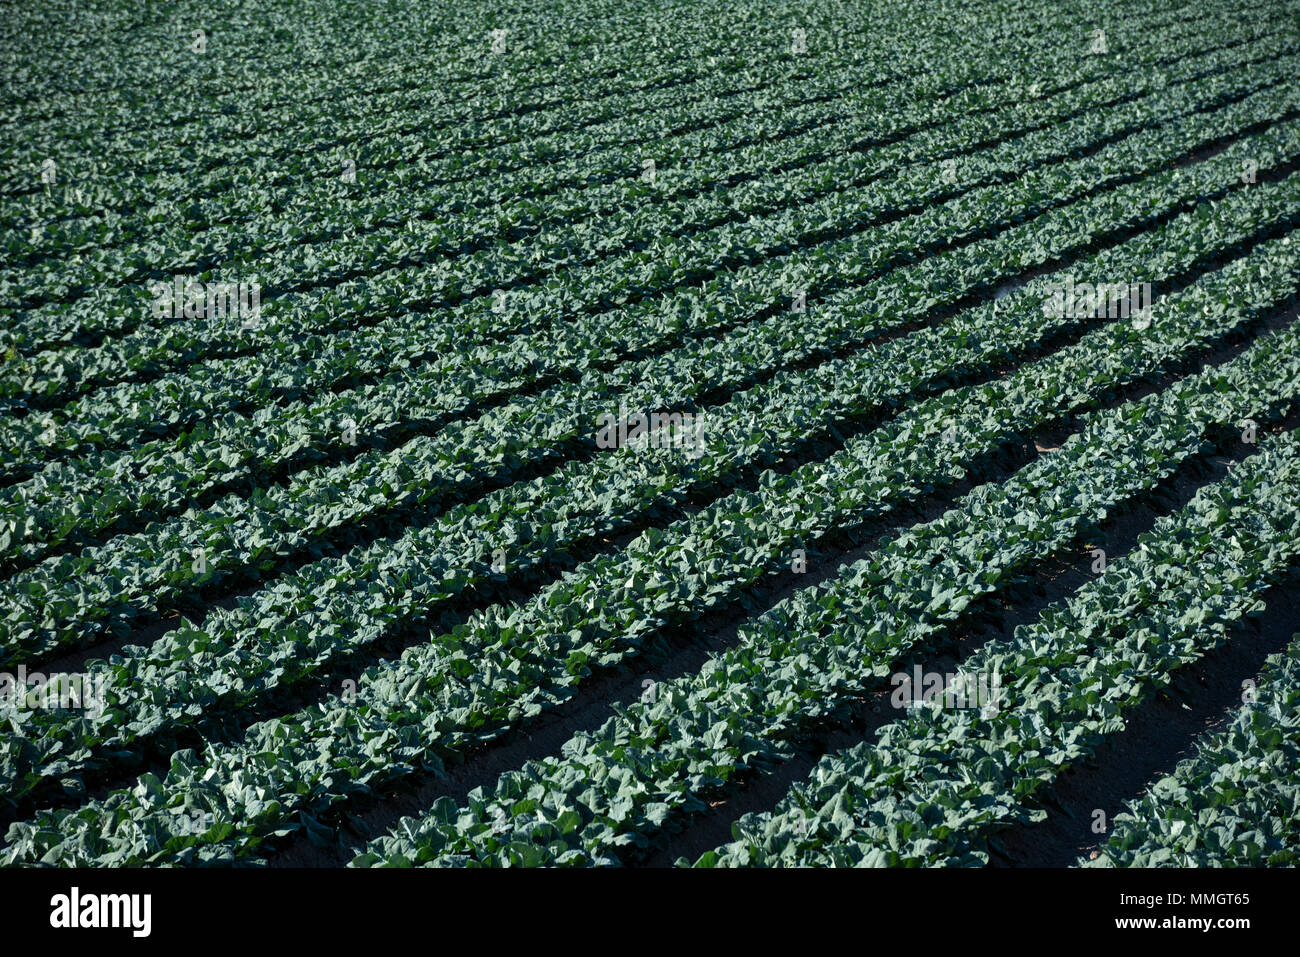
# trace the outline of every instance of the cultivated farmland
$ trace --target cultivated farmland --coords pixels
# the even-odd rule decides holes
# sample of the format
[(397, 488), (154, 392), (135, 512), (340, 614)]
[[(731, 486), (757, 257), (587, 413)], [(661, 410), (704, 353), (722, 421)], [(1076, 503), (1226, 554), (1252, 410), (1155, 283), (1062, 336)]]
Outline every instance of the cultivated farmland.
[(1300, 2), (1100, 0), (414, 2), (267, 0), (227, 3), (21, 2), (0, 23), (0, 222), (0, 864), (12, 866), (1271, 866), (1300, 864)]

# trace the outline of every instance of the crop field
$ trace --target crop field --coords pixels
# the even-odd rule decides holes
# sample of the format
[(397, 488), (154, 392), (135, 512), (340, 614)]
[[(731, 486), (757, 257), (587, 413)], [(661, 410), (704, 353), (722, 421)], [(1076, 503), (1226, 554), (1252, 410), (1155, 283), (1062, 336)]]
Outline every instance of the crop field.
[(1300, 0), (919, 0), (244, 1), (22, 0), (0, 20), (0, 867), (115, 867), (1268, 867), (1300, 862)]

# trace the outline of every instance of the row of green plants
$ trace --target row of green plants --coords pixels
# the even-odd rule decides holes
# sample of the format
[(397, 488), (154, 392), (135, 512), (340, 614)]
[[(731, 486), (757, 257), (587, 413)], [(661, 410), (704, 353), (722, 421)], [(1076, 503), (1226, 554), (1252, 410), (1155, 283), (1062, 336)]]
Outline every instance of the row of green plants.
[[(306, 132), (286, 150), (284, 131), (267, 129), (250, 137), (212, 138), (211, 144), (197, 142), (198, 170), (171, 162), (159, 173), (144, 172), (117, 185), (117, 194), (127, 194), (109, 210), (131, 214), (140, 203), (156, 209), (173, 203), (213, 200), (217, 206), (229, 206), (240, 184), (257, 186), (272, 203), (283, 201), (287, 193), (307, 182), (336, 177), (335, 157), (347, 156), (373, 175), (418, 171), (439, 174), (438, 182), (465, 182), (473, 179), (603, 147), (653, 141), (661, 132), (647, 122), (672, 92), (698, 106), (714, 96), (735, 93), (737, 76), (751, 79), (739, 88), (758, 90), (777, 82), (809, 78), (819, 65), (813, 57), (794, 57), (762, 36), (747, 35), (745, 59), (734, 54), (735, 36), (713, 31), (701, 40), (698, 57), (685, 58), (662, 51), (634, 61), (610, 76), (590, 78), (575, 90), (567, 79), (545, 103), (522, 108), (514, 104), (512, 94), (504, 91), (489, 100), (496, 109), (467, 117), (440, 104), (418, 104), (415, 113), (384, 107), (337, 120), (326, 132)], [(263, 145), (267, 168), (251, 184), (231, 167), (231, 160)], [(940, 47), (930, 38), (927, 49), (901, 58), (921, 63), (923, 52), (934, 56)], [(872, 78), (898, 78), (893, 59)], [(257, 210), (236, 198), (235, 210)], [(773, 55), (754, 58), (755, 44)], [(713, 102), (714, 114), (730, 104)], [(156, 150), (146, 155), (172, 157)], [(643, 139), (631, 136), (640, 127)], [(647, 116), (637, 116), (643, 103)], [(431, 144), (430, 133), (440, 134)]]
[[(237, 109), (222, 108), (203, 115), (203, 128), (217, 134), (186, 156), (167, 151), (177, 132), (168, 126), (124, 129), (118, 139), (109, 139), (100, 123), (78, 134), (75, 121), (56, 119), (51, 124), (61, 138), (46, 140), (44, 153), (30, 142), (10, 173), (29, 170), (61, 145), (63, 135), (72, 134), (103, 148), (106, 140), (127, 163), (132, 180), (154, 192), (130, 192), (148, 207), (158, 198), (187, 201), (223, 193), (221, 174), (229, 179), (237, 142), (268, 156), (284, 177), (317, 170), (315, 166), (298, 166), (306, 156), (345, 149), (374, 168), (396, 157), (453, 154), (446, 146), (431, 152), (419, 131), (479, 125), (501, 119), (574, 126), (575, 104), (600, 100), (603, 96), (654, 90), (661, 85), (776, 68), (799, 72), (841, 60), (845, 36), (817, 45), (817, 29), (808, 31), (816, 48), (812, 55), (796, 56), (790, 52), (790, 29), (799, 20), (748, 22), (743, 29), (728, 29), (744, 14), (723, 13), (721, 21), (703, 30), (690, 21), (659, 35), (645, 22), (631, 24), (628, 34), (603, 37), (601, 59), (544, 65), (518, 46), (524, 36), (514, 35), (513, 53), (460, 87), (446, 79), (446, 65), (436, 56), (402, 64), (398, 83), (380, 72), (352, 87), (358, 108), (348, 109), (346, 97), (325, 133), (319, 132), (320, 103), (310, 102), (273, 129), (250, 120), (268, 109), (277, 117), (286, 113), (286, 100), (271, 81), (261, 93), (269, 102), (240, 95)], [(901, 64), (913, 75), (929, 69), (973, 81), (983, 75), (952, 55), (950, 39), (915, 30), (918, 13), (902, 8), (877, 13), (871, 26), (850, 21), (847, 34), (861, 59), (878, 61), (877, 79), (898, 78)], [(988, 24), (971, 23), (968, 44), (995, 43), (1014, 55), (1014, 35), (1031, 35), (1035, 17), (1005, 2)], [(1122, 10), (1112, 2), (1104, 11), (1116, 28), (1143, 28), (1170, 16), (1166, 9)], [(896, 22), (899, 32), (882, 42), (878, 31), (882, 18)], [(316, 78), (290, 75), (294, 84), (309, 91)], [(218, 103), (208, 78), (203, 101)], [(889, 57), (861, 56), (888, 45)], [(12, 191), (27, 199), (34, 190), (29, 186)], [(474, 46), (486, 39), (486, 30), (468, 41)], [(90, 168), (85, 184), (95, 186), (96, 172)], [(1185, 19), (1192, 14), (1185, 7), (1174, 14)], [(198, 192), (183, 188), (188, 181)]]
[[(506, 475), (534, 456), (560, 457), (558, 443), (586, 429), (617, 393), (609, 393), (596, 409), (585, 405), (541, 407), (543, 426), (558, 419), (566, 428), (537, 436), (520, 427), (537, 405), (535, 398), (490, 412), (477, 422), (452, 428), (437, 438), (419, 438), (392, 454), (369, 453), (342, 465), (302, 473), (294, 484), (257, 491), (247, 499), (233, 495), (205, 509), (70, 555), (55, 557), (10, 579), (15, 586), (4, 597), (8, 648), (47, 648), (91, 639), (106, 626), (119, 627), (141, 612), (164, 608), (220, 578), (270, 573), (283, 552), (325, 539), (339, 544), (359, 519), (404, 504), (421, 505), (453, 491), (467, 471), (471, 488), (500, 471), (492, 462), (504, 458)], [(1136, 227), (1164, 210), (1241, 185), (1230, 173), (1245, 148), (1259, 149), (1261, 142), (1242, 141), (1205, 163), (1165, 173), (1097, 195), (1081, 205), (1059, 209), (1042, 221), (1037, 220), (883, 278), (884, 288), (869, 289), (882, 315), (894, 314), (888, 303), (914, 307), (958, 299), (967, 291), (1025, 268), (1025, 247), (1032, 241), (1038, 261), (1083, 245), (1116, 226)], [(112, 585), (105, 595), (85, 589), (86, 575), (112, 574)], [(1266, 162), (1295, 153), (1293, 144), (1277, 153), (1267, 146)], [(202, 548), (207, 570), (195, 572), (194, 550)], [(846, 310), (864, 305), (850, 300), (841, 304)], [(1277, 134), (1296, 136), (1294, 128)]]
[(1195, 755), (1180, 762), (1170, 774), (1148, 784), (1143, 795), (1112, 821), (1110, 836), (1093, 855), (1079, 861), (1083, 867), (1231, 867), (1294, 866), (1300, 862), (1295, 837), (1300, 815), (1300, 635), (1284, 651), (1268, 658), (1258, 680), (1242, 692), (1249, 700), (1231, 715), (1224, 727), (1197, 737)]
[[(91, 294), (26, 312), (15, 329), (12, 347), (25, 354), (61, 338), (81, 340), (98, 329), (125, 330), (157, 327), (136, 289), (103, 288), (105, 283), (142, 282), (161, 273), (203, 272), (212, 280), (267, 270), (267, 251), (374, 236), (371, 242), (330, 255), (312, 251), (325, 266), (351, 252), (350, 262), (391, 267), (490, 245), (493, 238), (515, 240), (551, 224), (572, 224), (653, 197), (656, 202), (721, 183), (748, 172), (831, 156), (868, 115), (876, 139), (897, 136), (883, 120), (897, 113), (896, 103), (911, 104), (912, 129), (926, 129), (976, 107), (986, 111), (1008, 101), (1023, 103), (1025, 91), (1017, 71), (1051, 45), (1045, 37), (999, 67), (1000, 85), (991, 90), (986, 82), (936, 99), (929, 76), (883, 85), (863, 66), (819, 57), (817, 76), (788, 79), (774, 90), (759, 89), (724, 123), (700, 123), (697, 103), (680, 104), (686, 113), (660, 112), (657, 118), (673, 135), (638, 140), (640, 153), (658, 164), (656, 189), (645, 189), (642, 167), (629, 168), (626, 147), (565, 151), (553, 164), (431, 188), (432, 171), (409, 165), (394, 168), (395, 179), (384, 187), (384, 170), (365, 168), (366, 191), (344, 188), (332, 174), (283, 191), (293, 204), (246, 186), (234, 194), (253, 206), (253, 218), (229, 219), (233, 196), (205, 199), (192, 217), (151, 232), (147, 249), (137, 242), (85, 249), (77, 268), (87, 270), (77, 282)], [(1137, 55), (1141, 63), (1173, 64), (1226, 45), (1221, 38), (1183, 24)], [(1098, 75), (1119, 83), (1120, 65), (1086, 58), (1046, 84), (1040, 95), (1051, 94)], [(262, 281), (279, 290), (294, 289), (306, 279), (340, 273), (322, 268), (301, 275), (273, 265)], [(1232, 19), (1222, 25), (1234, 44), (1263, 35), (1264, 28)], [(138, 214), (118, 214), (94, 224), (96, 231), (112, 227), (121, 238), (121, 224), (150, 221)], [(26, 291), (34, 286), (33, 276), (17, 273), (12, 281)], [(395, 258), (390, 246), (395, 238), (415, 249)], [(182, 258), (160, 263), (158, 248), (180, 251)], [(799, 142), (787, 145), (771, 140), (798, 131)], [(226, 224), (196, 234), (195, 221)], [(827, 129), (834, 125), (836, 142), (828, 145)], [(500, 197), (513, 197), (508, 207), (497, 209)], [(819, 137), (814, 151), (804, 139)], [(655, 113), (640, 103), (638, 114)], [(917, 108), (930, 107), (917, 121)], [(449, 211), (462, 215), (447, 223)]]
[[(241, 139), (274, 157), (294, 154), (297, 143), (320, 147), (332, 141), (307, 139), (319, 126), (323, 93), (334, 96), (329, 105), (342, 113), (334, 127), (364, 139), (366, 126), (357, 122), (387, 115), (396, 107), (441, 109), (429, 118), (461, 117), (455, 107), (480, 96), (509, 102), (557, 92), (573, 99), (580, 91), (599, 87), (614, 74), (662, 72), (682, 60), (662, 47), (655, 35), (660, 18), (652, 15), (617, 32), (604, 31), (605, 62), (573, 57), (574, 49), (593, 46), (592, 37), (579, 41), (553, 31), (554, 10), (547, 15), (552, 27), (539, 30), (539, 14), (515, 10), (512, 15), (511, 59), (471, 55), (485, 52), (491, 28), (474, 14), (457, 30), (440, 29), (420, 36), (418, 57), (407, 43), (369, 57), (361, 47), (350, 48), (344, 59), (308, 62), (300, 49), (276, 41), (254, 52), (241, 42), (240, 61), (250, 71), (264, 53), (273, 69), (259, 77), (234, 84), (204, 67), (228, 63), (229, 50), (221, 41), (225, 19), (199, 14), (212, 34), (212, 57), (165, 56), (161, 53), (181, 53), (189, 38), (176, 28), (151, 36), (140, 53), (152, 66), (176, 69), (176, 78), (151, 90), (147, 100), (139, 100), (138, 75), (94, 91), (95, 110), (86, 110), (84, 102), (59, 109), (48, 95), (7, 114), (8, 122), (32, 131), (32, 141), (64, 146), (77, 139), (82, 150), (107, 145), (119, 150), (125, 160), (155, 173), (210, 169), (223, 158), (209, 147), (192, 156), (165, 153), (166, 139), (196, 127), (215, 131), (221, 139)], [(693, 50), (706, 59), (729, 50), (736, 34), (728, 29), (699, 30), (688, 20), (682, 24), (681, 36), (696, 41)], [(1, 155), (17, 167), (41, 160), (29, 144), (13, 143)], [(268, 127), (253, 117), (275, 115), (290, 143), (268, 136)], [(31, 191), (20, 180), (9, 181), (4, 193), (21, 196)], [(718, 10), (720, 27), (737, 23), (737, 13)], [(767, 31), (761, 23), (748, 34), (761, 43)], [(157, 111), (160, 121), (148, 123), (143, 111)], [(348, 40), (364, 43), (369, 33)]]
[[(473, 368), (474, 378), (446, 378), (454, 369), (438, 366), (423, 373), (394, 375), (373, 388), (286, 406), (263, 409), (251, 416), (231, 415), (184, 434), (184, 444), (157, 439), (116, 454), (111, 452), (80, 461), (50, 464), (31, 480), (4, 491), (0, 512), (24, 516), (22, 532), (15, 519), (13, 536), (36, 540), (21, 552), (24, 563), (41, 557), (61, 541), (114, 528), (129, 530), (130, 524), (120, 524), (134, 512), (150, 519), (182, 507), (218, 483), (243, 480), (253, 482), (282, 463), (347, 451), (347, 439), (358, 439), (361, 449), (377, 444), (391, 446), (432, 421), (466, 410), (483, 393), (519, 393), (542, 377), (560, 375), (565, 366), (562, 358), (510, 375), (508, 370)], [(1025, 140), (1012, 140), (971, 161), (953, 178), (959, 185), (1020, 176), (1042, 151), (1068, 148), (1060, 128), (1049, 128)], [(916, 196), (915, 206), (944, 187), (935, 187), (931, 170), (916, 166), (891, 181), (890, 196)], [(105, 472), (152, 476), (143, 487), (136, 483), (127, 494), (97, 495)], [(544, 355), (545, 341), (540, 334), (523, 350), (526, 355)], [(518, 359), (519, 343), (514, 340), (508, 356)], [(238, 470), (241, 460), (249, 463), (247, 470)], [(494, 357), (479, 353), (485, 363)]]
[[(1003, 482), (979, 486), (940, 518), (909, 528), (826, 584), (802, 591), (741, 628), (734, 647), (713, 656), (694, 674), (656, 684), (650, 698), (626, 704), (598, 730), (575, 734), (556, 755), (504, 774), (494, 786), (473, 792), (464, 808), (444, 798), (418, 817), (405, 819), (365, 850), (356, 862), (589, 866), (614, 863), (650, 843), (669, 823), (706, 808), (708, 797), (747, 770), (760, 770), (790, 755), (790, 742), (820, 722), (844, 718), (849, 701), (879, 688), (901, 660), (924, 656), (928, 643), (974, 603), (1035, 563), (1042, 562), (1125, 502), (1151, 489), (1202, 448), (1202, 436), (1237, 415), (1270, 419), (1297, 397), (1300, 329), (1262, 341), (1241, 359), (1120, 408), (1095, 415), (1057, 451), (1044, 456)], [(997, 667), (983, 667), (983, 660), (964, 669), (973, 676), (1001, 674), (1012, 705), (1022, 690)], [(1001, 781), (992, 796), (1015, 795), (1014, 782)], [(902, 752), (923, 760), (934, 752), (928, 748)], [(1273, 491), (1280, 499), (1288, 478), (1283, 473)]]
[[(339, 327), (348, 328), (348, 351), (363, 348), (355, 334), (357, 314), (388, 317), (368, 329), (364, 342), (372, 349), (390, 339), (415, 343), (398, 355), (413, 362), (439, 354), (436, 349), (469, 347), (516, 332), (553, 335), (557, 326), (571, 334), (626, 303), (679, 313), (674, 292), (701, 284), (728, 268), (763, 266), (779, 286), (789, 285), (792, 262), (819, 253), (828, 240), (858, 232), (876, 217), (919, 207), (895, 186), (893, 194), (904, 198), (881, 205), (883, 185), (860, 197), (854, 187), (914, 159), (903, 142), (887, 164), (856, 173), (816, 169), (766, 178), (753, 187), (756, 216), (735, 220), (747, 207), (746, 196), (687, 196), (680, 208), (645, 205), (646, 234), (616, 235), (611, 256), (599, 253), (606, 241), (590, 224), (577, 224), (572, 237), (541, 235), (516, 245), (506, 241), (462, 257), (374, 271), (334, 284), (330, 281), (287, 298), (281, 315), (273, 299), (256, 321), (259, 329), (235, 332), (243, 320), (174, 323), (159, 331), (148, 329), (86, 349), (59, 350), (15, 360), (4, 379), (12, 397), (53, 396), (75, 382), (72, 392), (148, 373), (143, 388), (102, 389), (81, 401), (16, 422), (12, 440), (19, 449), (74, 447), (106, 430), (95, 408), (107, 409), (111, 419), (133, 420), (127, 412), (161, 392), (175, 403), (178, 385), (194, 388), (214, 376), (230, 384), (267, 368), (312, 361), (339, 341)], [(1043, 133), (1025, 146), (1031, 163), (1060, 162), (1094, 143), (1238, 100), (1244, 95), (1276, 85), (1291, 66), (1286, 58), (1250, 66), (1287, 48), (1285, 39), (1265, 39), (1243, 66), (1240, 52), (1223, 51), (1187, 85), (1164, 86), (1105, 114), (1100, 131), (1088, 110), (1075, 124), (1086, 138), (1076, 148), (1043, 146)], [(290, 283), (330, 270), (318, 260), (327, 250), (308, 246), (301, 261), (258, 263), (265, 282), (274, 287), (278, 267)], [(908, 220), (914, 227), (924, 215), (942, 216), (964, 197), (971, 203), (984, 193), (948, 189), (944, 174), (930, 196), (957, 196)], [(151, 374), (184, 362), (200, 363), (198, 382), (156, 380)], [(419, 228), (401, 230), (392, 250), (400, 259), (423, 247)], [(722, 216), (720, 224), (695, 235), (672, 228), (677, 222), (692, 222)], [(253, 401), (228, 384), (226, 404)], [(136, 290), (130, 309), (137, 313), (150, 307)], [(236, 350), (235, 362), (217, 362), (222, 348)], [(986, 193), (1001, 179), (995, 175), (982, 185)], [(208, 387), (204, 408), (219, 400)], [(400, 338), (388, 334), (399, 324), (406, 330)], [(347, 260), (354, 254), (345, 244), (340, 254)], [(949, 151), (963, 141), (949, 138)], [(935, 186), (933, 168), (925, 181)], [(438, 222), (421, 228), (440, 231)]]
[[(1157, 336), (1121, 323), (1105, 327), (1124, 344), (1084, 340), (1051, 361), (974, 389), (956, 390), (911, 408), (898, 421), (848, 443), (841, 452), (782, 476), (766, 473), (755, 490), (732, 493), (689, 519), (648, 530), (618, 553), (585, 563), (521, 607), (493, 607), (431, 642), (366, 670), (355, 691), (247, 729), (243, 742), (174, 753), (167, 776), (144, 775), (137, 786), (76, 808), (44, 813), (10, 828), (10, 860), (117, 863), (216, 861), (255, 855), (263, 841), (303, 828), (320, 829), (318, 817), (332, 805), (419, 767), (436, 772), (442, 758), (490, 739), (572, 695), (591, 670), (623, 663), (666, 624), (728, 600), (738, 585), (787, 560), (795, 543), (858, 520), (907, 494), (963, 474), (962, 462), (998, 441), (1060, 414), (1060, 405), (1092, 404), (1076, 383), (1087, 374), (1124, 382), (1181, 352), (1162, 339), (1165, 334), (1188, 345), (1214, 335), (1204, 324), (1270, 306), (1293, 292), (1298, 264), (1292, 246), (1279, 240), (1183, 295), (1184, 308), (1163, 313)], [(1266, 408), (1294, 387), (1300, 354), (1291, 338), (1275, 336), (1223, 369), (1209, 370), (1180, 392), (1210, 393), (1217, 423), (1227, 424), (1246, 414), (1266, 419)], [(1191, 455), (1201, 446), (1195, 433), (1182, 436)], [(208, 828), (193, 831), (194, 812), (207, 816)]]
[[(988, 840), (1005, 827), (1041, 822), (1047, 811), (1036, 801), (1064, 769), (1090, 756), (1107, 737), (1122, 731), (1130, 714), (1170, 682), (1172, 673), (1222, 644), (1232, 623), (1261, 608), (1260, 595), (1300, 553), (1300, 435), (1291, 432), (1265, 442), (1260, 452), (1238, 465), (1225, 480), (1202, 489), (1185, 509), (1156, 523), (1131, 552), (1066, 601), (1049, 606), (1033, 624), (1019, 627), (1012, 639), (983, 646), (963, 662), (964, 673), (998, 673), (1010, 705), (989, 718), (973, 710), (920, 709), (911, 720), (889, 724), (873, 739), (827, 757), (769, 813), (745, 816), (733, 826), (736, 840), (700, 857), (704, 866), (822, 866), (979, 865), (989, 861)], [(1263, 854), (1278, 850), (1282, 861), (1294, 856), (1293, 834), (1269, 836), (1267, 816), (1258, 822)], [(1213, 856), (1216, 863), (1228, 863), (1235, 853), (1230, 845)]]
[[(771, 464), (834, 423), (886, 409), (961, 367), (968, 376), (1030, 354), (1042, 338), (1086, 325), (1082, 317), (1043, 317), (1038, 306), (1059, 276), (1052, 274), (941, 325), (804, 371), (783, 374), (706, 413), (720, 424), (703, 439), (697, 457), (622, 449), (560, 471), (543, 481), (523, 483), (451, 510), (431, 525), (288, 575), (236, 610), (215, 612), (198, 629), (182, 628), (89, 670), (107, 676), (111, 686), (103, 714), (94, 718), (33, 711), (13, 726), (23, 739), (3, 778), (12, 797), (19, 797), (48, 777), (64, 777), (99, 764), (96, 753), (115, 753), (146, 736), (173, 733), (221, 710), (234, 713), (277, 688), (351, 654), (387, 632), (416, 625), (439, 603), (491, 580), (498, 546), (514, 575), (577, 546), (658, 515), (693, 498), (693, 489), (712, 487)], [(1189, 213), (1080, 264), (1091, 275), (1112, 275), (1151, 262), (1159, 250), (1179, 250), (1161, 265), (1170, 272), (1225, 255), (1252, 235), (1243, 223), (1300, 217), (1300, 176), (1235, 195), (1206, 217)], [(851, 318), (830, 316), (817, 326), (821, 341), (786, 346), (773, 334), (766, 352), (742, 352), (725, 342), (717, 344), (718, 365), (684, 373), (716, 382), (744, 376), (753, 355), (788, 364), (794, 348), (815, 349), (837, 341), (835, 319), (852, 330)], [(646, 379), (633, 398), (661, 396), (681, 383)], [(1238, 312), (1228, 324), (1207, 321), (1201, 332), (1224, 331), (1250, 314)], [(1184, 300), (1156, 301), (1161, 310)]]

